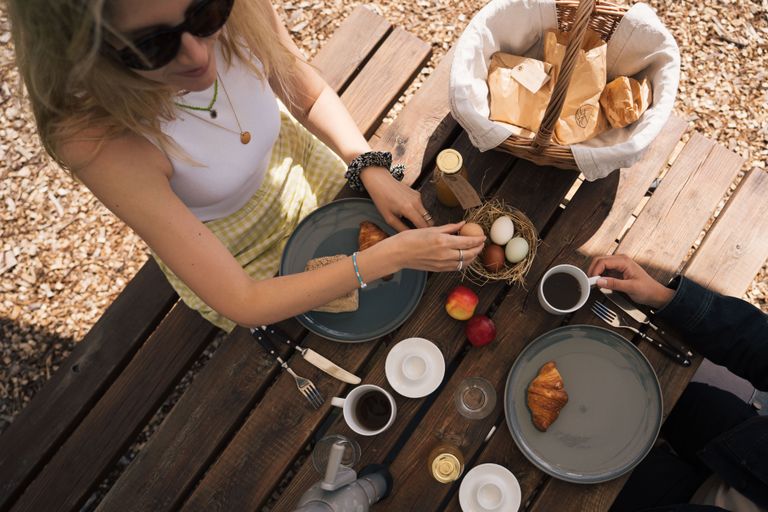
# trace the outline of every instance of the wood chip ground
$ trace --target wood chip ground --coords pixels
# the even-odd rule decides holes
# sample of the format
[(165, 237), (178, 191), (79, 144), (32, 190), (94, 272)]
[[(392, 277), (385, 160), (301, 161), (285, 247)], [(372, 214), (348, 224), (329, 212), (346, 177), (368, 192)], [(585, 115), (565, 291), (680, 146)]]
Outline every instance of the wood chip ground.
[[(81, 185), (51, 163), (42, 150), (27, 102), (20, 96), (19, 77), (13, 65), (13, 47), (5, 7), (0, 8), (0, 428), (1, 433), (90, 328), (147, 259), (146, 245), (128, 228), (113, 216)], [(682, 52), (682, 75), (676, 110), (690, 121), (692, 127), (747, 158), (747, 167), (766, 172), (768, 150), (768, 0), (670, 1), (650, 1), (677, 39)], [(366, 4), (395, 25), (399, 25), (433, 44), (434, 56), (389, 114), (388, 120), (394, 119), (439, 60), (456, 41), (467, 23), (486, 2), (475, 0), (414, 0), (409, 2), (383, 1)], [(312, 1), (285, 1), (278, 9), (296, 41), (309, 57), (315, 53), (359, 2), (340, 0)], [(744, 297), (768, 312), (768, 278), (765, 265)]]

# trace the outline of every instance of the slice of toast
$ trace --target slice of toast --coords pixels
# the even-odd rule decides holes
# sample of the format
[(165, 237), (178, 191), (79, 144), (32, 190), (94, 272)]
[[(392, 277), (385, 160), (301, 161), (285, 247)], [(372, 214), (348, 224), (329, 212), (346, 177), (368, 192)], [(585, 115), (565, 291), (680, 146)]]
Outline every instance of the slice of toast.
[[(368, 221), (364, 221), (360, 223), (360, 229), (358, 237), (358, 247), (360, 251), (364, 250), (371, 247), (390, 236), (379, 227), (379, 226), (372, 222)], [(391, 274), (383, 277), (383, 280), (388, 281), (392, 279), (393, 275)]]
[[(352, 312), (357, 310), (359, 306), (359, 297), (358, 290), (354, 289), (345, 295), (334, 300), (324, 305), (315, 308), (311, 311), (334, 313), (347, 312)], [(317, 269), (343, 259), (348, 256), (341, 254), (340, 255), (328, 256), (311, 259), (306, 263), (305, 271), (309, 271)]]

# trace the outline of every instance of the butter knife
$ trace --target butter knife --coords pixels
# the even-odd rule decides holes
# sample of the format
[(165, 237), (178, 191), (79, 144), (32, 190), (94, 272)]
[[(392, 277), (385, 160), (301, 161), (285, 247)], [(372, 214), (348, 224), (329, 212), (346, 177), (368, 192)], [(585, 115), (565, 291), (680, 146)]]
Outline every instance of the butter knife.
[(684, 355), (691, 358), (693, 355), (692, 351), (682, 344), (672, 344), (669, 337), (665, 331), (651, 322), (648, 316), (634, 305), (631, 301), (621, 294), (612, 290), (600, 288), (600, 291), (614, 304), (636, 321), (642, 324), (649, 325), (668, 345), (677, 345), (677, 349)]
[(352, 384), (359, 384), (362, 380), (355, 375), (340, 367), (328, 359), (309, 348), (302, 347), (295, 343), (284, 331), (273, 325), (263, 325), (260, 329), (270, 337), (278, 340), (299, 352), (306, 361), (337, 379), (344, 382)]

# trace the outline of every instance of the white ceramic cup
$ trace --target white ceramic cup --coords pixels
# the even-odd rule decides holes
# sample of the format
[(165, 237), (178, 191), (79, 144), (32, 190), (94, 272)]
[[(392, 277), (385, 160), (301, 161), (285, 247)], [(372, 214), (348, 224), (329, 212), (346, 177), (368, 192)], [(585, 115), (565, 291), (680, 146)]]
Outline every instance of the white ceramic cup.
[[(332, 405), (338, 407), (342, 408), (345, 421), (350, 428), (355, 432), (361, 435), (368, 436), (376, 435), (384, 431), (393, 424), (396, 416), (396, 404), (392, 395), (382, 388), (378, 386), (370, 384), (364, 384), (356, 387), (349, 392), (346, 398), (333, 397), (331, 401)], [(361, 425), (356, 416), (355, 411), (358, 399), (366, 393), (372, 391), (382, 393), (389, 401), (391, 408), (391, 412), (390, 417), (385, 425), (377, 430), (370, 430)]]
[(417, 381), (423, 377), (427, 372), (427, 361), (421, 354), (410, 354), (403, 359), (402, 364), (402, 373), (408, 380)]
[(489, 482), (482, 485), (478, 488), (476, 498), (479, 505), (487, 510), (495, 510), (502, 504), (503, 496), (503, 491), (495, 482)]
[[(560, 264), (549, 269), (540, 281), (538, 288), (538, 295), (539, 301), (543, 309), (550, 313), (557, 315), (562, 315), (571, 313), (582, 307), (587, 301), (589, 297), (591, 287), (596, 285), (597, 281), (601, 276), (588, 277), (584, 271), (577, 267), (569, 264)], [(556, 308), (549, 303), (544, 295), (543, 289), (545, 281), (551, 276), (558, 273), (563, 273), (568, 274), (576, 278), (580, 286), (581, 291), (581, 295), (577, 303), (569, 309), (563, 310)]]

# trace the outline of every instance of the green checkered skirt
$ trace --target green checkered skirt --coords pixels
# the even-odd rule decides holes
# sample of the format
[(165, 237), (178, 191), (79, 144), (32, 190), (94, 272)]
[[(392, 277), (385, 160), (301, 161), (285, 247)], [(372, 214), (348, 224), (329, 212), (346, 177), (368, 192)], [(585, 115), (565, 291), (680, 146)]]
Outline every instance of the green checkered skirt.
[[(278, 273), (280, 259), (287, 239), (302, 219), (312, 211), (333, 199), (344, 185), (346, 166), (338, 156), (305, 128), (283, 108), (281, 108), (281, 126), (262, 185), (245, 205), (229, 216), (205, 222), (207, 226), (227, 248), (251, 277), (258, 280), (274, 277)], [(185, 304), (198, 312), (210, 322), (229, 333), (237, 324), (213, 310), (188, 288), (157, 256), (153, 254), (162, 271)]]

